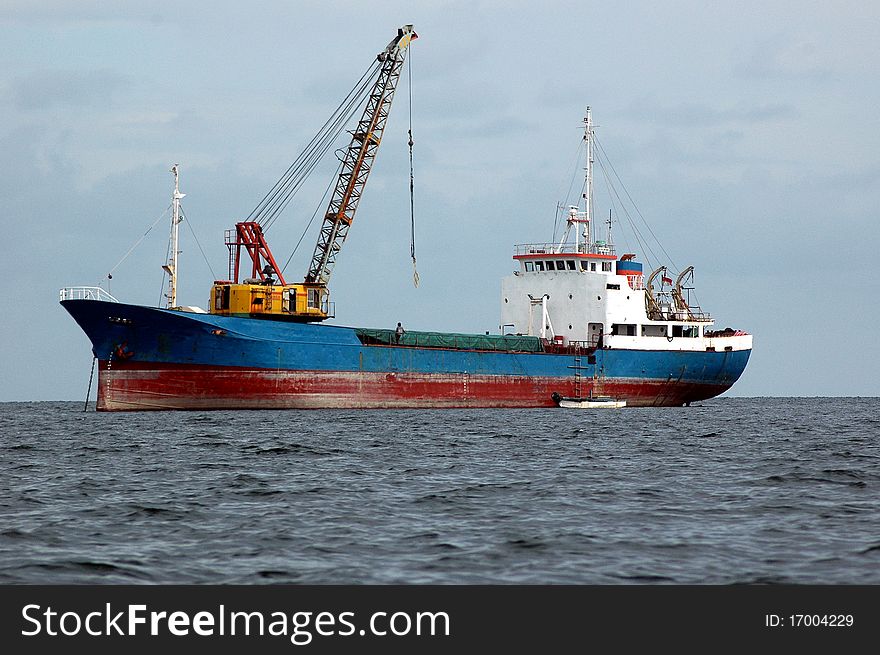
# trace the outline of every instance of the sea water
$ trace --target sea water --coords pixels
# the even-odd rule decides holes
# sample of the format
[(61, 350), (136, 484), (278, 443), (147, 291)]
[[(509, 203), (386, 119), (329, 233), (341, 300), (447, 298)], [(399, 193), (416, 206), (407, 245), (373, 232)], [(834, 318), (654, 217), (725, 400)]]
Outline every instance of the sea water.
[(95, 413), (74, 402), (0, 403), (0, 583), (458, 583), (581, 584), (880, 583), (880, 398), (720, 398), (684, 408), (484, 410), (354, 410)]

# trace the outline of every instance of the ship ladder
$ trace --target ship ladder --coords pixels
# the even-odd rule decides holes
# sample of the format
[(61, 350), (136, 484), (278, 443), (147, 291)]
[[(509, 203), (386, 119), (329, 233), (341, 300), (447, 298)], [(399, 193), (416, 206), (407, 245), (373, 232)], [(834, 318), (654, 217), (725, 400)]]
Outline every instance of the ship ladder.
[(574, 350), (574, 393), (576, 398), (581, 398), (581, 386), (582, 384), (580, 346), (575, 345)]

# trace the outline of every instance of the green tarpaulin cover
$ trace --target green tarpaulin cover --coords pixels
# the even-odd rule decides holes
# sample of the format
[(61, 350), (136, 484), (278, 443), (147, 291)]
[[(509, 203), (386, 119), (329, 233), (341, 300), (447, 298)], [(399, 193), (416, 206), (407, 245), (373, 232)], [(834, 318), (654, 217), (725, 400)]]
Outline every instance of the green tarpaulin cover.
[[(539, 338), (532, 336), (502, 335), (484, 335), (430, 332), (406, 331), (401, 337), (399, 342), (400, 346), (447, 348), (469, 350), (483, 350), (529, 352), (542, 352), (543, 348)], [(396, 345), (395, 330), (391, 329), (365, 329), (356, 329), (356, 334), (363, 344), (379, 344)]]

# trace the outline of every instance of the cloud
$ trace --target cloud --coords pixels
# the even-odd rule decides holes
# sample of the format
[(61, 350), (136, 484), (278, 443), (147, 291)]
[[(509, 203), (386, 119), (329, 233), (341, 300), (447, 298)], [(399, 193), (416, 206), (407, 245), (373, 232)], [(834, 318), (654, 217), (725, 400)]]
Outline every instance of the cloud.
[(63, 70), (40, 70), (12, 80), (9, 86), (12, 102), (17, 109), (29, 111), (40, 110), (58, 106), (80, 106), (91, 107), (104, 105), (119, 91), (129, 85), (130, 81), (125, 76), (110, 70), (77, 71)]
[(0, 6), (0, 22), (36, 24), (65, 24), (139, 22), (155, 22), (161, 20), (162, 9), (156, 7), (156, 3), (143, 3), (136, 0), (118, 0), (112, 3), (98, 2), (91, 0), (65, 0), (61, 2), (33, 2), (33, 0), (4, 0)]
[(762, 40), (755, 44), (745, 59), (735, 66), (734, 71), (742, 77), (775, 80), (827, 80), (834, 76), (830, 65), (831, 57), (817, 44), (817, 40), (806, 38), (776, 36), (771, 39)]
[(688, 128), (701, 127), (715, 127), (784, 121), (798, 118), (801, 114), (793, 104), (769, 102), (751, 105), (743, 105), (720, 107), (714, 107), (705, 103), (682, 103), (664, 106), (656, 100), (642, 97), (631, 104), (623, 113), (627, 117), (641, 120), (648, 119), (655, 120), (659, 118), (664, 125), (683, 126)]
[(177, 112), (171, 111), (154, 110), (156, 111), (144, 111), (119, 114), (115, 119), (115, 123), (119, 126), (127, 128), (149, 126), (163, 126), (173, 123), (179, 119), (181, 115)]

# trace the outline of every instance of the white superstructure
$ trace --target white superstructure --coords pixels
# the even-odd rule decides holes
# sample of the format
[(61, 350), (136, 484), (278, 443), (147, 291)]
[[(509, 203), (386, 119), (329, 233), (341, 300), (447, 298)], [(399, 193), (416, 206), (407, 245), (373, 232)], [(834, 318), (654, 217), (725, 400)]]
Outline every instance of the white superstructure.
[(684, 351), (751, 349), (752, 336), (744, 333), (712, 332), (713, 319), (689, 302), (683, 283), (692, 272), (692, 266), (684, 270), (673, 283), (665, 267), (658, 268), (645, 280), (641, 263), (636, 262), (634, 253), (617, 257), (610, 235), (610, 218), (606, 240), (595, 240), (592, 203), (593, 128), (587, 107), (584, 138), (587, 146), (586, 179), (584, 198), (585, 209), (570, 206), (564, 235), (558, 243), (517, 244), (513, 257), (519, 268), (502, 280), (501, 299), (502, 332), (538, 336), (559, 347), (578, 345), (589, 348)]

